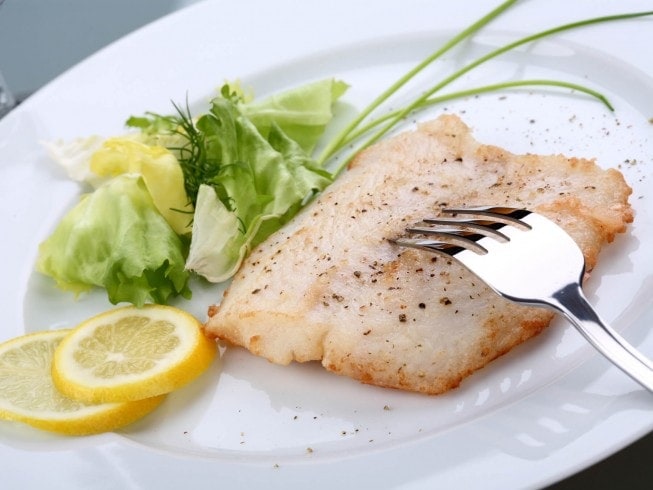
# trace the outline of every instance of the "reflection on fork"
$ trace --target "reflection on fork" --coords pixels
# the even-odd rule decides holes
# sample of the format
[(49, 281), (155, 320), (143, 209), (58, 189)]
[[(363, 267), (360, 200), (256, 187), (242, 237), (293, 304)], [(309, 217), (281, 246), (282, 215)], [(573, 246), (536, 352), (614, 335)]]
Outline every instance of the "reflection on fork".
[(472, 208), (443, 210), (443, 218), (425, 220), (406, 230), (414, 236), (393, 240), (399, 245), (451, 256), (460, 262), (502, 296), (518, 303), (549, 307), (564, 315), (598, 351), (649, 391), (653, 391), (653, 363), (634, 348), (601, 319), (586, 298), (580, 285), (585, 271), (585, 261), (580, 248), (564, 230), (542, 215), (523, 209), (490, 206)]

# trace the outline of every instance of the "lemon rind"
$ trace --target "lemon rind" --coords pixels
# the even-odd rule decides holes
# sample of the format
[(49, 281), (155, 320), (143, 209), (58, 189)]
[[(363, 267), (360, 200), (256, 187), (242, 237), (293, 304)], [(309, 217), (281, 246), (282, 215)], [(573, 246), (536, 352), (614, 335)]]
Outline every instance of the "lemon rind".
[[(85, 405), (74, 411), (60, 412), (45, 410), (31, 410), (16, 406), (10, 400), (0, 398), (0, 419), (24, 423), (33, 427), (51, 432), (74, 436), (91, 435), (116, 430), (132, 423), (148, 414), (158, 407), (166, 399), (164, 395), (134, 401), (106, 404), (97, 404)], [(66, 337), (71, 331), (62, 329), (29, 333), (0, 344), (0, 354), (13, 350), (36, 340), (52, 342)]]
[[(95, 379), (86, 379), (82, 376), (78, 376), (66, 361), (71, 357), (70, 352), (85, 330), (96, 323), (98, 319), (107, 318), (111, 315), (121, 315), (120, 310), (134, 309), (130, 306), (116, 309), (96, 316), (79, 325), (60, 343), (55, 352), (52, 368), (52, 375), (55, 386), (68, 397), (87, 403), (105, 403), (133, 401), (169, 393), (189, 383), (198, 377), (210, 366), (217, 354), (217, 344), (202, 333), (200, 322), (187, 312), (171, 307), (157, 305), (152, 308), (160, 309), (167, 308), (181, 318), (185, 325), (192, 325), (193, 340), (183, 347), (186, 351), (163, 369), (153, 372), (142, 378), (134, 377), (130, 380), (120, 379), (113, 383), (100, 384)], [(142, 312), (148, 306), (134, 310)]]

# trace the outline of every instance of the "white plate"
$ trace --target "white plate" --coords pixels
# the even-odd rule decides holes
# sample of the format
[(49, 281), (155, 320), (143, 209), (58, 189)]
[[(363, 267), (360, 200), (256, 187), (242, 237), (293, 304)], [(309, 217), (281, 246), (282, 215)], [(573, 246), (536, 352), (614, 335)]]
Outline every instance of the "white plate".
[[(154, 414), (122, 432), (85, 438), (61, 438), (8, 423), (0, 423), (0, 466), (4, 485), (23, 488), (38, 484), (46, 474), (50, 488), (182, 487), (349, 488), (431, 488), (435, 487), (492, 488), (539, 486), (556, 481), (625, 446), (653, 428), (652, 396), (592, 351), (572, 328), (560, 321), (542, 335), (490, 365), (445, 396), (429, 397), (370, 387), (324, 372), (318, 365), (275, 366), (239, 350), (228, 350), (214, 368), (197, 382), (173, 395)], [(170, 100), (189, 98), (194, 109), (201, 107), (223, 80), (239, 78), (261, 95), (319, 77), (338, 76), (352, 85), (345, 102), (358, 108), (448, 37), (489, 11), (497, 2), (478, 0), (461, 10), (455, 2), (401, 1), (354, 2), (335, 0), (325, 3), (262, 0), (246, 2), (207, 2), (188, 8), (140, 30), (96, 54), (34, 95), (0, 123), (0, 219), (3, 263), (0, 290), (3, 318), (0, 341), (33, 330), (64, 327), (109, 306), (101, 294), (75, 301), (32, 272), (37, 246), (80, 192), (48, 161), (39, 141), (98, 134), (120, 134), (125, 117), (147, 111), (171, 112)], [(525, 90), (486, 95), (436, 107), (424, 116), (430, 118), (446, 110), (461, 114), (480, 140), (520, 152), (560, 153), (596, 157), (600, 166), (619, 166), (634, 189), (632, 201), (638, 215), (629, 232), (607, 248), (586, 290), (602, 315), (648, 356), (653, 358), (653, 296), (651, 172), (653, 99), (653, 60), (645, 47), (652, 43), (651, 19), (619, 22), (570, 32), (507, 55), (470, 74), (461, 84), (491, 83), (506, 78), (557, 78), (591, 85), (606, 94), (617, 108), (614, 115), (592, 99), (558, 90)], [(464, 43), (428, 73), (434, 78), (487, 48), (516, 36), (574, 20), (608, 13), (644, 10), (648, 1), (619, 2), (530, 0), (516, 6), (470, 43)], [(185, 306), (203, 319), (207, 305), (220, 297), (217, 290), (203, 289)], [(427, 82), (422, 77), (412, 88), (417, 91)]]

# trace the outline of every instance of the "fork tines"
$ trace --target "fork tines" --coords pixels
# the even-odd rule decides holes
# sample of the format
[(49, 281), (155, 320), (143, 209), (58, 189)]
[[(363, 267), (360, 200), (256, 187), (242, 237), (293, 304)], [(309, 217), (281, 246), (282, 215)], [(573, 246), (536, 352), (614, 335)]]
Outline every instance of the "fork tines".
[(570, 235), (553, 221), (542, 215), (522, 209), (499, 207), (484, 207), (467, 209), (446, 209), (439, 218), (425, 220), (407, 231), (421, 236), (394, 240), (397, 244), (445, 254), (464, 266), (502, 297), (520, 304), (539, 307), (549, 307), (566, 317), (598, 351), (647, 389), (653, 393), (653, 362), (639, 352), (602, 320), (584, 295), (581, 286), (585, 270), (585, 260), (582, 250)]
[(428, 218), (407, 229), (408, 233), (423, 235), (423, 237), (413, 238), (402, 237), (393, 241), (399, 245), (454, 255), (463, 250), (470, 250), (478, 254), (487, 254), (487, 249), (477, 242), (482, 239), (488, 237), (501, 242), (506, 242), (510, 239), (500, 231), (504, 226), (512, 226), (524, 230), (530, 229), (529, 225), (521, 220), (530, 214), (528, 210), (515, 208), (490, 206), (455, 209), (445, 209), (440, 213), (444, 216), (437, 218)]

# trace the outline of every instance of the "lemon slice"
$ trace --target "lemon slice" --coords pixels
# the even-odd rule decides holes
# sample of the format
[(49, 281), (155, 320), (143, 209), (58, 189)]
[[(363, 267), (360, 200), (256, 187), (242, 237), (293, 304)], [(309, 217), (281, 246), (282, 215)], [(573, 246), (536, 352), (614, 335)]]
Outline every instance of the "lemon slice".
[(74, 399), (90, 403), (132, 401), (171, 392), (196, 378), (207, 369), (217, 354), (217, 344), (203, 334), (200, 323), (190, 314), (174, 307), (159, 305), (150, 305), (139, 308), (132, 306), (113, 309), (82, 322), (62, 341), (55, 351), (52, 372), (55, 385), (61, 392)]
[(10, 340), (0, 345), (0, 419), (19, 421), (41, 429), (71, 435), (85, 435), (114, 430), (133, 422), (155, 409), (165, 397), (161, 396), (132, 402), (89, 405), (66, 397), (55, 388), (50, 373), (53, 355), (56, 347), (70, 330), (58, 330), (30, 334)]

